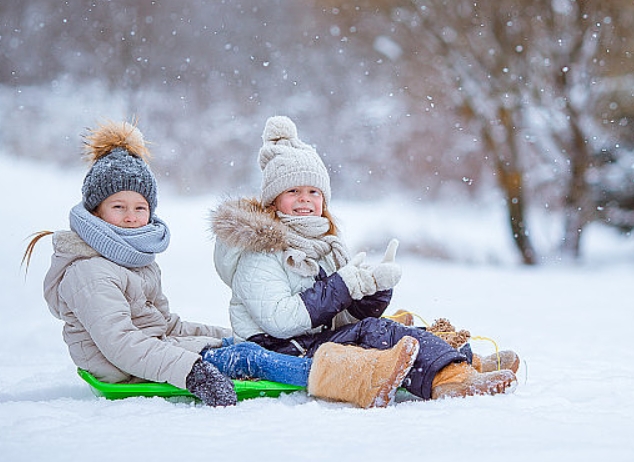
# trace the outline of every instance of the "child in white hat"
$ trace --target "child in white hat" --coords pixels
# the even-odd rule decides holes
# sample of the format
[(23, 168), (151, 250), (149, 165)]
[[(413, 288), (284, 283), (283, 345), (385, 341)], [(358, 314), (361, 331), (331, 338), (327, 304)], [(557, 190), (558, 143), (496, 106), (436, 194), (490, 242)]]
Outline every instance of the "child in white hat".
[(362, 386), (351, 389), (342, 377), (326, 374), (330, 367), (343, 364), (356, 374), (359, 384), (366, 383), (360, 379), (371, 373), (371, 366), (363, 357), (334, 349), (330, 351), (325, 345), (355, 345), (365, 352), (393, 348), (406, 338), (416, 351), (413, 365), (399, 384), (418, 397), (426, 399), (477, 394), (494, 394), (513, 390), (517, 382), (513, 370), (501, 370), (480, 372), (470, 365), (466, 356), (439, 337), (425, 330), (401, 324), (381, 317), (390, 302), (393, 288), (401, 279), (401, 267), (394, 261), (398, 241), (390, 241), (384, 260), (374, 267), (367, 265), (362, 254), (351, 257), (339, 236), (330, 212), (331, 191), (328, 171), (316, 151), (299, 139), (295, 125), (288, 117), (276, 116), (267, 120), (258, 159), (262, 174), (261, 199), (227, 200), (212, 212), (211, 227), (216, 237), (215, 264), (221, 279), (231, 288), (230, 317), (236, 340), (253, 342), (280, 353), (315, 358), (307, 388), (312, 394), (337, 400), (354, 400), (356, 395), (365, 395), (369, 391)]

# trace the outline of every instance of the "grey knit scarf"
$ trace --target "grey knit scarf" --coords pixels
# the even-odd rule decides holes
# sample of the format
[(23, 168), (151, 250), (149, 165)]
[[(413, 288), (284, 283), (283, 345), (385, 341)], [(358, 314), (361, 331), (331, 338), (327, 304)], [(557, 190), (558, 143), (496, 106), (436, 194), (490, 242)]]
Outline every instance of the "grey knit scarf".
[(146, 266), (154, 261), (156, 253), (162, 252), (168, 247), (170, 239), (169, 229), (165, 223), (154, 215), (149, 224), (139, 228), (123, 228), (110, 224), (88, 212), (81, 202), (70, 210), (70, 227), (90, 246), (104, 257), (124, 267), (133, 268)]
[(344, 244), (337, 235), (326, 235), (330, 225), (328, 218), (312, 216), (292, 216), (277, 212), (281, 222), (287, 226), (286, 238), (289, 248), (284, 251), (284, 260), (289, 269), (303, 276), (315, 276), (319, 274), (319, 260), (331, 252), (337, 269), (345, 265), (349, 259), (349, 254)]

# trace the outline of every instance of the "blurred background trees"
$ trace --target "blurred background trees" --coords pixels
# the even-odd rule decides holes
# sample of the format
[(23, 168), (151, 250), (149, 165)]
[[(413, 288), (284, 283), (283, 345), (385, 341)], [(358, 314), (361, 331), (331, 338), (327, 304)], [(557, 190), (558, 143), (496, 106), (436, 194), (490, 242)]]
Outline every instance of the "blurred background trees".
[(216, 192), (256, 193), (260, 181), (255, 158), (264, 122), (270, 115), (285, 114), (296, 120), (302, 139), (315, 145), (332, 172), (333, 185), (339, 198), (374, 200), (391, 194), (417, 201), (505, 201), (509, 227), (523, 263), (537, 263), (541, 254), (531, 238), (530, 210), (542, 210), (562, 218), (561, 256), (578, 258), (584, 227), (597, 220), (630, 234), (634, 223), (634, 96), (631, 76), (634, 65), (634, 6), (630, 1), (500, 0), (494, 2), (387, 0), (289, 2), (268, 0), (188, 1), (128, 0), (96, 2), (79, 0), (61, 2), (8, 0), (0, 3), (0, 141), (8, 153), (67, 164), (77, 163), (81, 130), (105, 118), (138, 118), (146, 137), (153, 142), (154, 170), (185, 193)]

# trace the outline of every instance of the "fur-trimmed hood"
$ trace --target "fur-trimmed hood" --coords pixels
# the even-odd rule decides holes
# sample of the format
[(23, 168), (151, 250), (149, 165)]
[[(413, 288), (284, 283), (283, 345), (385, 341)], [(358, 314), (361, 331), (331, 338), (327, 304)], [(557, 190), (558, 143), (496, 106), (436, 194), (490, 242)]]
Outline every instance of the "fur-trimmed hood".
[(226, 200), (210, 213), (210, 229), (216, 240), (214, 252), (214, 263), (218, 275), (227, 286), (231, 287), (239, 259), (243, 252), (272, 253), (283, 252), (288, 246), (286, 235), (286, 226), (277, 220), (265, 210), (257, 199), (249, 199), (244, 198)]
[(279, 252), (288, 248), (286, 237), (286, 226), (265, 210), (257, 199), (243, 199), (230, 199), (222, 203), (210, 213), (210, 229), (217, 240), (221, 241), (228, 246), (244, 251), (263, 252)]

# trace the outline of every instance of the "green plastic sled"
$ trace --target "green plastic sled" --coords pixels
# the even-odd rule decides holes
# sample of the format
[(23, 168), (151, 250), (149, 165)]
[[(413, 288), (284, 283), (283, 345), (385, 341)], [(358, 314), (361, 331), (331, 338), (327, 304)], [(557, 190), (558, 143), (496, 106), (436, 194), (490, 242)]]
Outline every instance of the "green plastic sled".
[[(148, 397), (158, 397), (171, 398), (178, 397), (195, 398), (190, 392), (167, 383), (146, 382), (140, 383), (122, 383), (114, 384), (101, 382), (88, 372), (82, 369), (78, 369), (79, 376), (88, 383), (95, 395), (113, 400), (139, 396)], [(305, 387), (297, 386), (262, 380), (255, 381), (245, 380), (233, 380), (238, 400), (250, 399), (260, 397), (277, 397), (281, 394), (305, 390)]]

